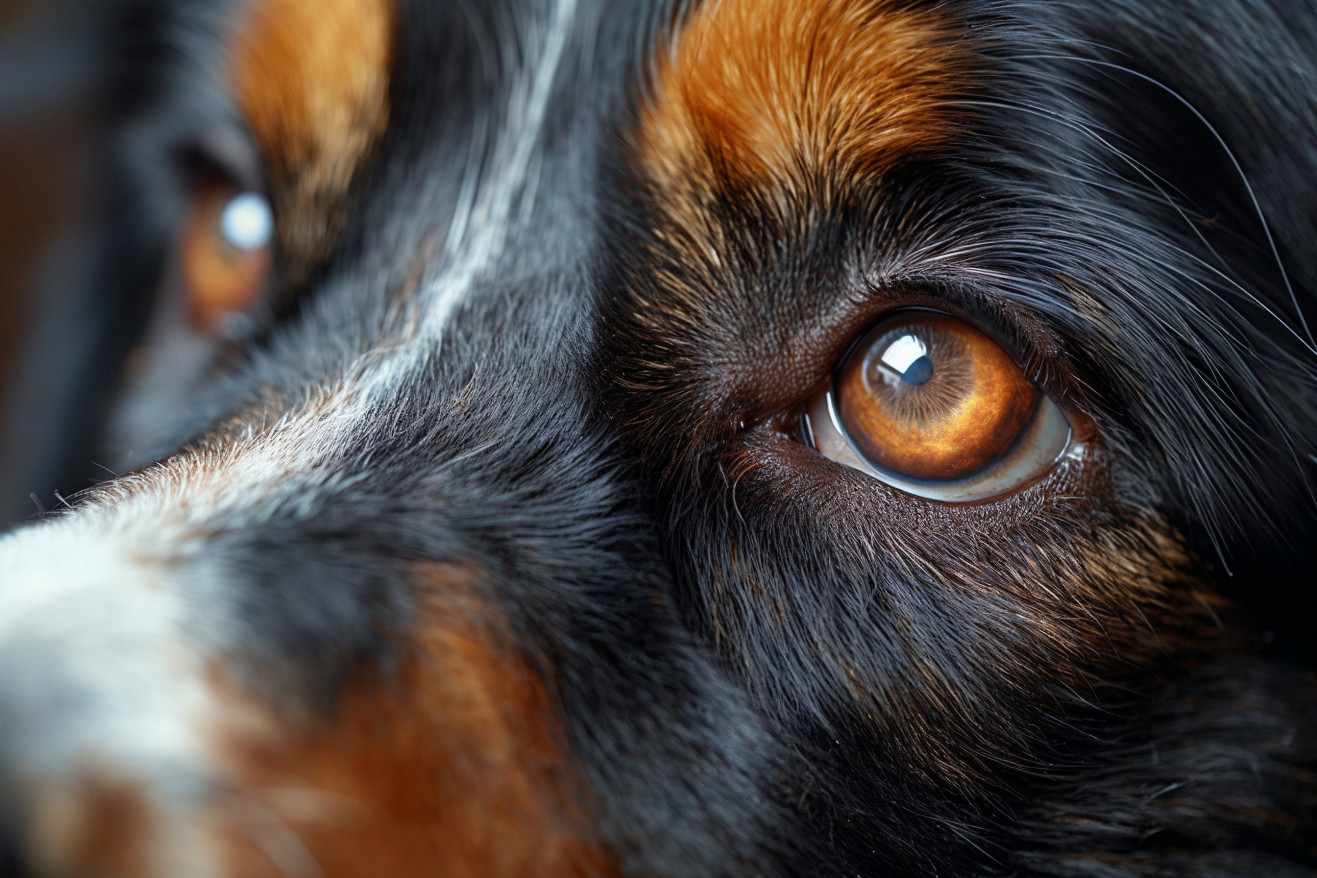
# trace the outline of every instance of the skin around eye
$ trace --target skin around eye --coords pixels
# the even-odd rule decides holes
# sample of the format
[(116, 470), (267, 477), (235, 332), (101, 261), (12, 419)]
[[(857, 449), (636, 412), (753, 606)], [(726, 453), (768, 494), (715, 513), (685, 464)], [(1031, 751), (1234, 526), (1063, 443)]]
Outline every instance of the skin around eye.
[(966, 502), (1004, 495), (1033, 481), (1053, 466), (1071, 444), (1069, 421), (1057, 405), (1028, 381), (1008, 354), (987, 335), (948, 314), (913, 309), (889, 317), (865, 332), (842, 362), (830, 390), (815, 397), (808, 412), (808, 430), (814, 446), (826, 456), (874, 476), (910, 494), (951, 502)]
[(183, 232), (180, 255), (190, 320), (196, 329), (207, 334), (217, 334), (232, 315), (246, 312), (259, 300), (266, 288), (271, 262), (271, 243), (273, 236), (273, 217), (267, 200), (259, 194), (223, 183), (207, 185), (198, 192)]

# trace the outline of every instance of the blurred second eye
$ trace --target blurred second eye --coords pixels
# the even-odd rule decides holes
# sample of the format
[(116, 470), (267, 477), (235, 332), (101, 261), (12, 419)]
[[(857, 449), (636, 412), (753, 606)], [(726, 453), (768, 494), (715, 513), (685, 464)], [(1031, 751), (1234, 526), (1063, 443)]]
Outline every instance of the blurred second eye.
[(244, 190), (227, 183), (213, 183), (200, 188), (196, 195), (183, 232), (180, 256), (191, 322), (196, 330), (209, 334), (219, 333), (230, 316), (248, 311), (265, 294), (271, 263), (271, 242), (273, 235), (273, 218), (268, 201), (260, 194)]

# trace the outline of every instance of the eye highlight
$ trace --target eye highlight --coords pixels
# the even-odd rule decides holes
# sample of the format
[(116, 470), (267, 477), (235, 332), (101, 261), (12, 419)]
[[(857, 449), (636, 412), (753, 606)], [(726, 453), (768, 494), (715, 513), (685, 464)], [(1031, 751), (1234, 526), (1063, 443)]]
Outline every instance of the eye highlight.
[(1027, 380), (1010, 356), (986, 334), (947, 314), (926, 310), (905, 310), (879, 322), (860, 338), (838, 368), (832, 388), (811, 401), (807, 428), (814, 446), (824, 455), (861, 470), (913, 495), (951, 502), (967, 502), (1002, 495), (1032, 481), (1052, 466), (1070, 445), (1071, 429), (1059, 407)]

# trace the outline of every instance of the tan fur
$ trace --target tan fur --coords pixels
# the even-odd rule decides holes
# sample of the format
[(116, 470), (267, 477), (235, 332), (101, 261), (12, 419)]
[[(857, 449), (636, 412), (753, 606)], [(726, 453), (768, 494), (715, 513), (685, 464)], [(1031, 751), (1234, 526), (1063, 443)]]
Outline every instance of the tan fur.
[(354, 174), (387, 123), (394, 9), (390, 0), (251, 0), (231, 40), (231, 79), (235, 100), (266, 157), (277, 215), (279, 242), (294, 279), (329, 248), (344, 219), (346, 194)]
[(82, 876), (86, 878), (136, 878), (161, 874), (161, 824), (141, 784), (91, 771), (71, 785), (49, 784), (33, 790), (29, 797), (33, 825), (38, 829), (29, 840), (36, 873), (45, 876)]
[(879, 173), (901, 157), (947, 143), (957, 128), (946, 103), (957, 88), (966, 61), (954, 28), (931, 13), (894, 10), (886, 0), (713, 0), (695, 12), (660, 57), (652, 101), (643, 112), (637, 132), (641, 166), (661, 190), (699, 203), (698, 185), (719, 174), (740, 182), (773, 181), (790, 188), (818, 172)]
[[(615, 873), (609, 858), (595, 843), (579, 809), (579, 786), (564, 755), (560, 725), (543, 682), (518, 653), (496, 610), (481, 597), (476, 571), (449, 565), (426, 565), (415, 573), (419, 599), (413, 651), (391, 673), (370, 672), (348, 686), (331, 718), (307, 721), (305, 728), (234, 747), (243, 797), (267, 803), (293, 829), (325, 878), (369, 875), (489, 878), (496, 876), (602, 876)], [(250, 844), (235, 844), (230, 874), (252, 878), (280, 873), (266, 854)], [(292, 787), (305, 791), (299, 814), (282, 792)]]

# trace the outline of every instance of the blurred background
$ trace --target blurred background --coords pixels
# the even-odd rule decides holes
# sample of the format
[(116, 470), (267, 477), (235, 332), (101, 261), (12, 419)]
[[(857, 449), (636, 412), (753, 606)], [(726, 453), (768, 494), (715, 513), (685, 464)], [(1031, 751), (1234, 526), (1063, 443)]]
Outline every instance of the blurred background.
[(95, 54), (96, 4), (71, 0), (0, 0), (0, 523), (27, 516), (54, 502), (53, 490), (75, 491), (85, 485), (69, 479), (58, 443), (49, 440), (66, 429), (86, 429), (68, 416), (66, 407), (79, 392), (86, 361), (78, 346), (88, 344), (86, 321), (78, 320), (78, 290), (88, 289), (84, 273), (90, 270), (90, 225), (94, 193), (96, 87), (101, 71)]

